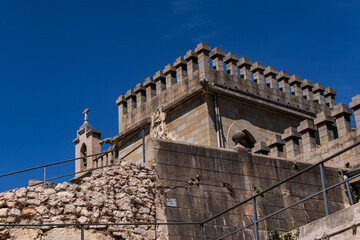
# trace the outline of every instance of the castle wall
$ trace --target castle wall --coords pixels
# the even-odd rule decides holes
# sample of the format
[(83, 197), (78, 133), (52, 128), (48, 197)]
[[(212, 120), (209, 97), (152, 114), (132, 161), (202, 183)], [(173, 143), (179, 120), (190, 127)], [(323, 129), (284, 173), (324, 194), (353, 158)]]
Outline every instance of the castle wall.
[(168, 113), (166, 120), (167, 131), (171, 138), (177, 141), (191, 143), (195, 143), (203, 145), (210, 145), (210, 137), (209, 130), (210, 132), (209, 121), (208, 108), (207, 101), (208, 95), (200, 95), (202, 96), (193, 99), (193, 101), (184, 104), (172, 111)]
[[(360, 135), (360, 131), (356, 130), (343, 136), (321, 145), (317, 145), (317, 148), (310, 152), (305, 154), (301, 154), (297, 156), (295, 160), (298, 161), (310, 163), (315, 163), (353, 144), (359, 140)], [(358, 146), (341, 155), (336, 157), (325, 164), (326, 166), (330, 166), (335, 168), (348, 170), (360, 167), (360, 147)]]
[[(169, 199), (176, 199), (177, 207), (166, 206), (165, 213), (168, 221), (202, 221), (207, 218), (234, 205), (242, 200), (255, 195), (254, 187), (265, 189), (298, 171), (294, 169), (291, 161), (250, 154), (246, 151), (238, 151), (160, 140), (152, 139), (148, 141), (147, 150), (150, 162), (154, 158), (156, 166), (155, 170), (159, 178), (159, 183), (164, 187), (171, 190), (165, 192), (165, 197)], [(258, 215), (262, 217), (320, 190), (321, 186), (319, 169), (315, 169), (289, 182), (257, 199)], [(325, 211), (322, 196), (318, 196), (284, 212), (259, 225), (260, 229), (264, 230), (266, 226), (284, 231), (287, 231), (325, 216)], [(252, 207), (249, 203), (205, 225), (205, 239), (214, 239), (249, 223), (252, 215)], [(192, 239), (196, 236), (199, 237), (199, 226), (168, 226), (170, 239)], [(348, 201), (342, 187), (329, 192), (330, 208), (332, 212), (343, 209)], [(340, 177), (336, 169), (326, 168), (326, 184), (330, 185), (340, 181)], [(241, 236), (245, 239), (249, 239), (253, 236), (250, 229), (229, 239), (237, 239)], [(189, 187), (188, 182), (191, 178), (195, 178), (198, 174), (200, 178), (200, 187), (194, 185)], [(309, 165), (298, 163), (298, 170), (303, 169)]]
[(272, 136), (276, 134), (282, 134), (284, 130), (289, 127), (296, 127), (304, 118), (303, 116), (287, 114), (277, 110), (276, 108), (270, 109), (267, 107), (260, 104), (250, 103), (233, 98), (223, 97), (218, 98), (219, 103), (224, 135), (226, 142), (226, 147), (232, 149), (234, 148), (234, 144), (231, 138), (233, 133), (238, 130), (246, 130), (251, 133), (257, 142), (267, 142), (270, 138)]

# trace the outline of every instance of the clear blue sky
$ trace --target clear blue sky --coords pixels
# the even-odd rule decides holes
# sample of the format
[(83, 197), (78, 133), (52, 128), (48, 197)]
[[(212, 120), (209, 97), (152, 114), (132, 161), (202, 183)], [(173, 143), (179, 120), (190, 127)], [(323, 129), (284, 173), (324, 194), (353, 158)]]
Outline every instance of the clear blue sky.
[[(360, 92), (359, 75), (360, 1), (287, 1), (212, 1), (208, 0), (140, 1), (33, 1), (1, 0), (0, 5), (0, 101), (2, 134), (0, 139), (1, 153), (1, 163), (0, 174), (33, 166), (54, 162), (74, 157), (74, 145), (72, 141), (76, 136), (76, 131), (83, 122), (82, 112), (86, 107), (90, 108), (89, 123), (103, 132), (103, 138), (117, 135), (117, 107), (115, 103), (117, 97), (156, 72), (203, 41), (214, 47), (221, 47), (225, 52), (232, 51), (240, 57), (245, 56), (251, 59), (301, 77), (333, 87), (337, 92), (337, 102), (348, 103), (352, 97)], [(37, 171), (30, 175), (20, 175), (15, 178), (0, 178), (0, 190), (25, 185), (27, 178), (42, 178), (42, 171)], [(65, 167), (52, 168), (49, 173), (50, 177), (73, 169), (73, 163)]]

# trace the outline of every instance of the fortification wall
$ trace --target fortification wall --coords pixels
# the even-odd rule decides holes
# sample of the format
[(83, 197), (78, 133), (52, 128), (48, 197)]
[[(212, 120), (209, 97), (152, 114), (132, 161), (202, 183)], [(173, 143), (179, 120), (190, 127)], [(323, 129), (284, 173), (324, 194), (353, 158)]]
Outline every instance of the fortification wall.
[[(359, 141), (360, 111), (360, 95), (353, 97), (349, 105), (341, 103), (334, 106), (330, 112), (325, 111), (317, 113), (314, 119), (306, 119), (302, 121), (296, 126), (292, 126), (285, 129), (282, 134), (275, 134), (266, 142), (258, 142), (252, 152), (278, 157), (286, 157), (289, 159), (300, 162), (315, 163)], [(351, 150), (337, 157), (326, 163), (325, 165), (344, 170), (349, 170), (360, 166), (360, 147), (356, 147)], [(351, 117), (354, 112), (356, 129), (352, 129)]]
[[(0, 193), (0, 222), (11, 224), (39, 224), (54, 223), (58, 224), (69, 223), (107, 223), (130, 222), (146, 222), (165, 221), (160, 218), (162, 205), (154, 182), (155, 176), (151, 167), (143, 165), (136, 166), (127, 164), (123, 166), (118, 165), (100, 170), (93, 171), (90, 177), (85, 177), (80, 185), (71, 185), (67, 183), (58, 184), (55, 188), (44, 189), (40, 186), (15, 189), (7, 192)], [(162, 239), (158, 236), (162, 230), (157, 229), (153, 226), (94, 226), (86, 228), (86, 239)], [(0, 239), (22, 239), (26, 236), (26, 240), (45, 239), (80, 239), (80, 230), (72, 228), (55, 228), (46, 226), (34, 229), (4, 228), (0, 229)]]
[[(313, 118), (315, 114), (322, 111), (329, 112), (334, 105), (336, 92), (330, 88), (325, 88), (320, 84), (314, 84), (308, 79), (302, 80), (296, 75), (291, 76), (284, 71), (277, 72), (273, 67), (265, 67), (259, 62), (252, 63), (249, 59), (244, 57), (240, 59), (233, 53), (226, 54), (219, 48), (212, 49), (204, 43), (200, 43), (195, 50), (188, 51), (184, 57), (177, 58), (175, 62), (167, 65), (164, 69), (156, 72), (154, 76), (146, 78), (145, 82), (137, 84), (135, 88), (120, 96), (116, 101), (119, 111), (119, 135), (115, 139), (144, 122), (149, 120), (158, 107), (163, 106), (166, 112), (171, 112), (174, 108), (181, 107), (184, 101), (190, 101), (195, 97), (205, 92), (226, 94), (235, 93), (250, 101), (261, 101), (280, 109), (283, 108), (303, 114), (307, 118)], [(210, 139), (210, 145), (217, 146), (213, 145), (214, 141)]]
[[(309, 165), (298, 163), (298, 169), (294, 169), (293, 162), (259, 155), (252, 155), (245, 150), (238, 152), (234, 150), (179, 143), (154, 139), (150, 139), (147, 144), (147, 151), (149, 155), (149, 160), (155, 160), (156, 166), (156, 173), (162, 186), (172, 190), (165, 192), (166, 199), (176, 199), (176, 206), (166, 206), (165, 213), (168, 221), (201, 221), (226, 209), (255, 194), (254, 187), (265, 189)], [(320, 190), (321, 184), (318, 168), (289, 182), (257, 199), (258, 213), (260, 218)], [(323, 217), (325, 212), (321, 195), (282, 213), (259, 225), (260, 229), (264, 230), (266, 226), (286, 231)], [(205, 225), (205, 239), (215, 239), (251, 222), (253, 212), (251, 202)], [(168, 226), (170, 239), (193, 239), (199, 236), (199, 226)], [(342, 188), (329, 192), (330, 206), (332, 212), (343, 209), (348, 201)], [(326, 184), (330, 185), (339, 181), (340, 177), (337, 170), (326, 168)], [(252, 229), (234, 235), (232, 239), (252, 239)], [(197, 176), (201, 179), (199, 186), (194, 185), (190, 187), (187, 184), (190, 179)], [(265, 239), (266, 234), (263, 230), (261, 239)]]

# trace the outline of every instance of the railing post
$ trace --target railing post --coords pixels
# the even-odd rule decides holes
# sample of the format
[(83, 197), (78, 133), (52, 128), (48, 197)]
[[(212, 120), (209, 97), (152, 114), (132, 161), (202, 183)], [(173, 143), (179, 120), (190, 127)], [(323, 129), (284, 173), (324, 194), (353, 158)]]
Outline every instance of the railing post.
[(326, 190), (325, 176), (324, 163), (320, 163), (319, 168), (320, 166), (320, 173), (321, 177), (322, 189), (324, 197), (324, 201), (325, 207), (326, 215), (330, 215), (328, 200), (327, 190), (326, 192), (325, 188)]
[(259, 235), (257, 219), (257, 214), (256, 201), (255, 197), (252, 198), (253, 212), (253, 216), (252, 220), (253, 224), (253, 228), (255, 240), (259, 240)]
[(82, 223), (81, 228), (81, 240), (84, 240), (85, 239), (84, 232), (84, 226)]
[(143, 155), (143, 163), (147, 162), (146, 161), (145, 154), (145, 131), (144, 126), (141, 131), (142, 135), (142, 141)]
[(350, 204), (350, 206), (354, 205), (354, 204), (350, 188), (350, 185), (348, 180), (348, 176), (346, 175), (344, 175), (344, 180), (346, 181), (345, 183), (346, 189)]
[(42, 168), (44, 169), (44, 175), (43, 186), (45, 190), (46, 187), (46, 167)]
[(206, 239), (204, 237), (204, 225), (202, 222), (200, 225), (200, 239), (202, 240)]

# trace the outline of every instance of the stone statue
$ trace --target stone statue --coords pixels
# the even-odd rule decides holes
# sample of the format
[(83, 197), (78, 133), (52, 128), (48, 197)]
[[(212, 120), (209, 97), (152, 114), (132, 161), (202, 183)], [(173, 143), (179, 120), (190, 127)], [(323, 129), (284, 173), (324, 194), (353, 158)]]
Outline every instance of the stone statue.
[(163, 139), (168, 139), (167, 133), (165, 127), (166, 129), (165, 121), (166, 117), (166, 113), (164, 112), (163, 111), (163, 106), (160, 106), (154, 113), (151, 118), (151, 122), (150, 135), (152, 137)]

